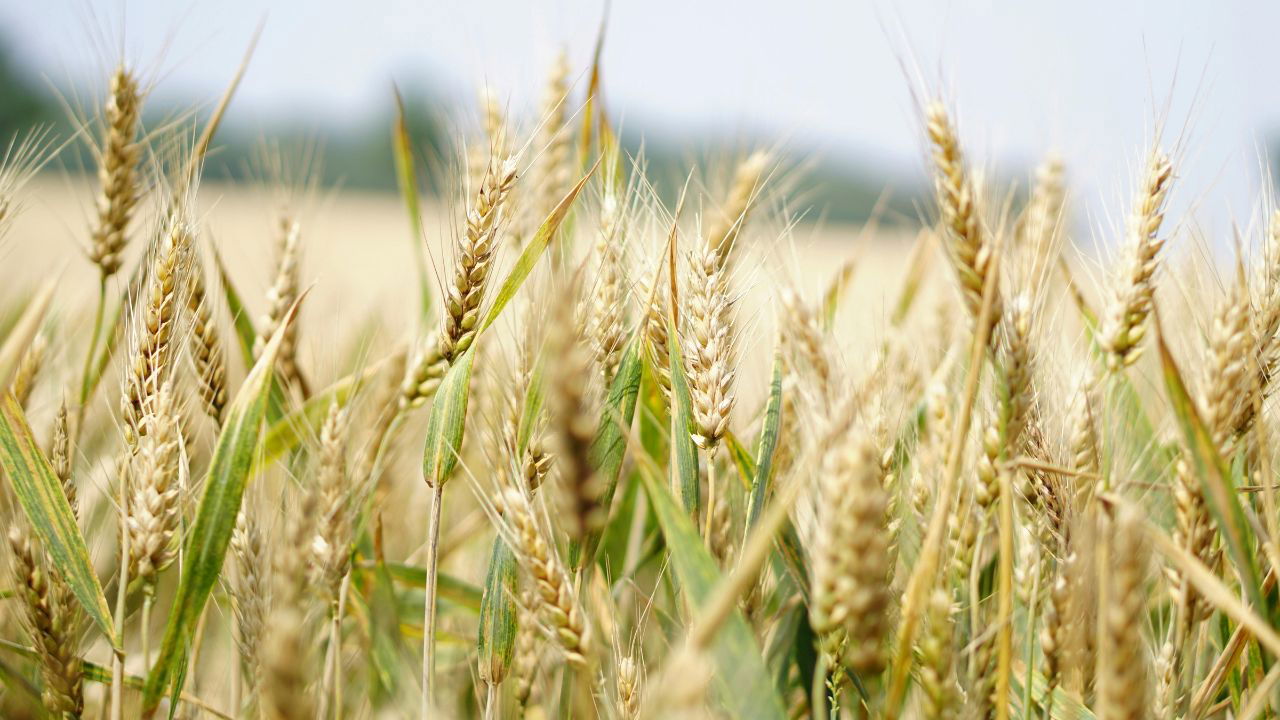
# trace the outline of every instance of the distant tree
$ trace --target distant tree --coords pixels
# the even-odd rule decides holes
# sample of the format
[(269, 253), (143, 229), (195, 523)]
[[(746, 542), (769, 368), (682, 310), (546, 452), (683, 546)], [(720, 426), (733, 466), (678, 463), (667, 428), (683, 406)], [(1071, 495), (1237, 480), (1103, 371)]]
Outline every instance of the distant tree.
[(52, 101), (20, 67), (14, 58), (11, 46), (0, 36), (0, 152), (16, 134), (25, 131), (39, 123), (51, 121), (56, 117)]

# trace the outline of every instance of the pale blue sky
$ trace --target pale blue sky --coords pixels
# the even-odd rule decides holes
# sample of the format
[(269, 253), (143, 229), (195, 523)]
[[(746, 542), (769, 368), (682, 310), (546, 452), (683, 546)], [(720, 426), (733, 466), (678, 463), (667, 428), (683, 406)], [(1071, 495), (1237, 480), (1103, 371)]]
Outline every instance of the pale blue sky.
[[(1051, 145), (1063, 151), (1093, 222), (1105, 222), (1132, 183), (1131, 176), (1165, 100), (1171, 97), (1166, 140), (1186, 134), (1178, 207), (1197, 202), (1204, 222), (1220, 233), (1228, 210), (1243, 215), (1257, 195), (1260, 145), (1280, 123), (1275, 33), (1280, 24), (1280, 3), (1077, 0), (1069, 3), (1010, 0), (903, 1), (615, 0), (605, 54), (606, 90), (612, 113), (665, 128), (763, 129), (801, 147), (867, 160), (898, 176), (921, 172), (922, 154), (911, 89), (920, 85), (910, 67), (919, 67), (926, 91), (941, 88), (959, 109), (961, 131), (973, 155), (1013, 169), (1034, 161)], [(531, 105), (551, 55), (563, 44), (578, 69), (587, 65), (603, 4), (586, 0), (366, 0), (360, 3), (313, 0), (102, 0), (0, 2), (0, 23), (30, 64), (57, 81), (97, 79), (103, 71), (103, 35), (113, 55), (124, 26), (126, 54), (161, 70), (161, 88), (179, 97), (214, 96), (226, 82), (256, 24), (267, 19), (261, 44), (233, 111), (237, 121), (252, 126), (299, 115), (316, 123), (354, 121), (386, 111), (390, 80), (409, 85), (426, 77), (470, 99), (470, 88), (486, 82), (518, 108)]]

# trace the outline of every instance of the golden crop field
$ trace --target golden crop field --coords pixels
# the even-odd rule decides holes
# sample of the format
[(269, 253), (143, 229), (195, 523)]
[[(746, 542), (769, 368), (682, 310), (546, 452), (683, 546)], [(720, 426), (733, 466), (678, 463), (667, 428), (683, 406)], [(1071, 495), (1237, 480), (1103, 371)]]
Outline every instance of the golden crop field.
[[(1275, 713), (1280, 525), (1271, 385), (1280, 356), (1280, 215), (1241, 219), (1237, 262), (1220, 267), (1165, 209), (1180, 185), (1180, 150), (1154, 133), (1112, 238), (1076, 237), (1068, 159), (1050, 155), (1020, 191), (985, 180), (947, 103), (925, 99), (917, 110), (934, 196), (919, 225), (854, 226), (797, 221), (781, 153), (762, 149), (697, 169), (679, 202), (664, 201), (646, 182), (643, 161), (624, 152), (596, 85), (570, 86), (567, 66), (554, 67), (533, 122), (484, 105), (442, 199), (419, 192), (424, 171), (409, 133), (393, 132), (401, 195), (324, 188), (286, 171), (256, 182), (200, 182), (203, 155), (216, 146), (220, 112), (192, 127), (145, 128), (135, 71), (123, 63), (108, 76), (82, 134), (93, 150), (95, 176), (41, 170), (61, 146), (38, 128), (13, 140), (0, 166), (0, 513), (9, 529), (0, 604), (0, 713), (5, 717), (430, 718), (1260, 718)], [(310, 159), (279, 152), (278, 168), (304, 168)]]

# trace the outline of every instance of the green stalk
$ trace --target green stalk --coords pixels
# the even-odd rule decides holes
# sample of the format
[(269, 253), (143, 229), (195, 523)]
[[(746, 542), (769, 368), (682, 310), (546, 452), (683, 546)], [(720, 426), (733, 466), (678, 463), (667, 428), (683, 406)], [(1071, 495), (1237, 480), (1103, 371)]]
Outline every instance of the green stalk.
[[(1032, 691), (1032, 672), (1035, 668), (1035, 655), (1037, 644), (1036, 628), (1038, 617), (1038, 598), (1040, 582), (1040, 573), (1037, 572), (1032, 585), (1032, 589), (1028, 604), (1026, 626), (1026, 658), (1025, 665), (1027, 669), (1023, 686), (1023, 698), (1024, 718), (1030, 720), (1034, 717)], [(1049, 716), (1047, 712), (1044, 717), (1048, 720)]]
[(154, 585), (149, 585), (144, 591), (144, 597), (140, 620), (141, 650), (144, 668), (149, 668), (150, 660), (150, 635), (151, 613), (153, 605), (155, 592)]
[(103, 275), (100, 279), (98, 299), (96, 305), (95, 318), (86, 355), (82, 373), (76, 428), (77, 434), (82, 424), (87, 402), (91, 393), (91, 374), (99, 340), (101, 336), (105, 312), (107, 288), (107, 277)]
[[(123, 695), (125, 654), (123, 641), (125, 620), (128, 579), (129, 542), (123, 511), (120, 516), (120, 559), (119, 576), (117, 580), (117, 595), (114, 616), (114, 633), (120, 640), (120, 647), (113, 655), (112, 668), (111, 691), (110, 720), (123, 720)], [(121, 509), (127, 506), (127, 487), (122, 475), (119, 500)]]
[(703, 537), (706, 545), (710, 550), (712, 543), (712, 526), (716, 503), (717, 477), (715, 462), (716, 445), (707, 451), (708, 502), (705, 515)]
[(422, 720), (430, 720), (432, 716), (432, 692), (434, 688), (435, 655), (434, 651), (437, 572), (443, 485), (443, 478), (437, 480), (432, 492), (424, 596), (424, 626), (422, 693)]

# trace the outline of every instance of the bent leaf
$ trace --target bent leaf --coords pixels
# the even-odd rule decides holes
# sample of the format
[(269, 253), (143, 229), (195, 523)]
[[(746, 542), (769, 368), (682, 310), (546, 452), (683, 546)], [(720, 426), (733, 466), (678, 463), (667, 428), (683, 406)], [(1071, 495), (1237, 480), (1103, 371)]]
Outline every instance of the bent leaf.
[(449, 368), (438, 389), (433, 402), (427, 430), (423, 464), (424, 478), (431, 488), (447, 480), (458, 461), (465, 425), (472, 364), (477, 346), (473, 343)]
[(1235, 490), (1229, 483), (1229, 471), (1203, 423), (1187, 390), (1181, 374), (1163, 337), (1158, 316), (1153, 313), (1156, 330), (1156, 342), (1160, 357), (1162, 370), (1174, 413), (1182, 430), (1186, 446), (1189, 450), (1206, 499), (1222, 537), (1250, 600), (1256, 608), (1266, 608), (1260, 588), (1261, 582), (1252, 552), (1254, 545), (1247, 536), (1247, 524)]
[(422, 317), (427, 317), (431, 307), (431, 295), (423, 239), (423, 225), (416, 170), (414, 164), (411, 138), (409, 133), (405, 107), (399, 89), (393, 87), (396, 112), (393, 130), (393, 152), (397, 181), (410, 221), (412, 232), (411, 240), (414, 251), (415, 263), (420, 292)]
[(686, 511), (692, 516), (700, 517), (700, 506), (698, 451), (692, 437), (693, 422), (691, 393), (684, 369), (678, 337), (674, 320), (668, 320), (668, 345), (671, 382), (672, 418), (671, 439), (675, 461), (673, 465), (675, 476), (672, 480), (673, 486), (678, 488)]
[(580, 192), (599, 166), (599, 159), (557, 205), (543, 222), (533, 237), (525, 246), (519, 257), (504, 280), (488, 313), (479, 327), (481, 333), (496, 320), (530, 274), (562, 223)]
[(498, 671), (485, 679), (488, 683), (500, 683), (512, 662), (517, 631), (517, 609), (515, 601), (517, 586), (517, 567), (514, 553), (501, 537), (495, 537), (482, 598), (477, 643), (481, 675)]
[(0, 463), (32, 528), (70, 589), (93, 621), (116, 648), (120, 648), (120, 640), (115, 634), (108, 605), (90, 559), (86, 545), (60, 482), (34, 437), (21, 408), (13, 394), (6, 391), (0, 406)]
[[(606, 513), (612, 505), (617, 487), (638, 397), (642, 365), (640, 349), (641, 341), (638, 335), (629, 342), (620, 361), (617, 372), (610, 387), (589, 452), (589, 460), (596, 473), (598, 481), (605, 483), (599, 500)], [(600, 530), (590, 534), (583, 544), (583, 551), (577, 559), (584, 565), (591, 562), (600, 538)]]
[(240, 295), (233, 284), (219, 252), (214, 247), (213, 255), (225, 301), (232, 319), (245, 367), (252, 367), (254, 363), (253, 358), (253, 347), (257, 334), (247, 310)]
[[(716, 635), (709, 649), (718, 667), (713, 683), (720, 701), (733, 718), (785, 718), (782, 704), (751, 630), (736, 607)], [(677, 504), (669, 491), (648, 472), (640, 472), (641, 477), (669, 549), (672, 567), (679, 581), (679, 588), (693, 608), (699, 608), (709, 601), (721, 578), (716, 565), (687, 514)]]
[(39, 330), (53, 298), (56, 283), (53, 278), (45, 282), (23, 312), (0, 346), (0, 392), (7, 390), (18, 367)]
[(773, 458), (777, 447), (782, 419), (782, 356), (780, 351), (775, 353), (770, 388), (770, 394), (766, 404), (764, 421), (756, 453), (756, 470), (753, 480), (748, 510), (747, 532), (753, 527), (758, 519), (767, 496), (771, 479)]
[(338, 380), (325, 389), (309, 398), (302, 406), (270, 425), (265, 434), (260, 452), (255, 457), (252, 475), (294, 449), (303, 438), (317, 436), (332, 403), (345, 405), (354, 390), (360, 385), (372, 379), (382, 372), (397, 359), (394, 354), (359, 373), (353, 373)]
[(146, 714), (153, 712), (165, 692), (181, 690), (177, 680), (185, 674), (189, 648), (197, 623), (211, 592), (221, 573), (226, 551), (237, 519), (267, 409), (275, 362), (286, 331), (296, 314), (304, 294), (292, 306), (246, 378), (229, 409), (212, 457), (199, 507), (183, 549), (184, 563), (158, 657), (149, 675), (144, 693), (143, 708)]

